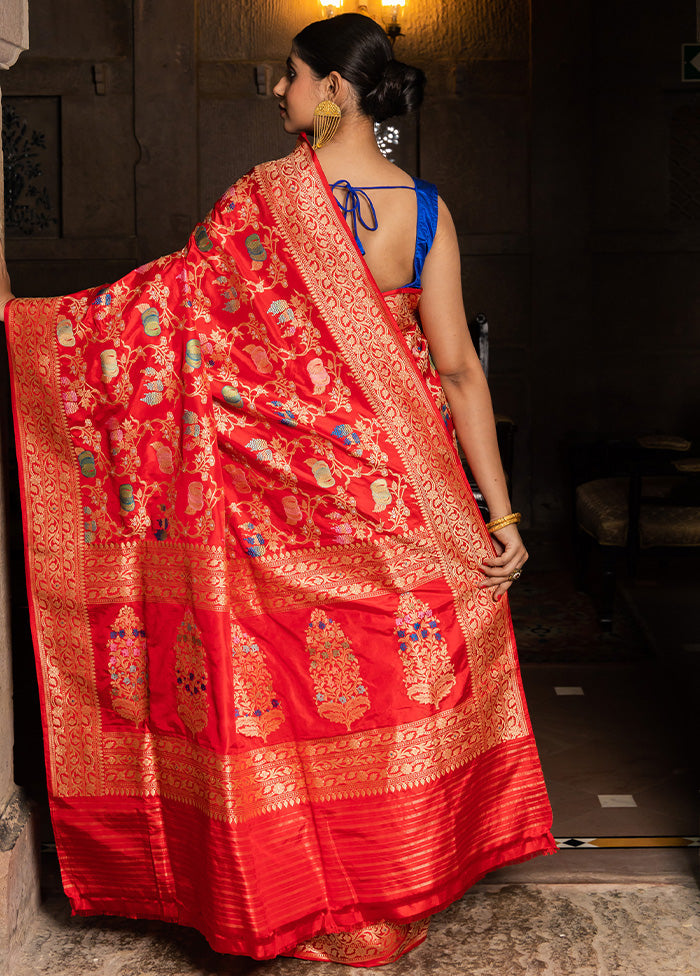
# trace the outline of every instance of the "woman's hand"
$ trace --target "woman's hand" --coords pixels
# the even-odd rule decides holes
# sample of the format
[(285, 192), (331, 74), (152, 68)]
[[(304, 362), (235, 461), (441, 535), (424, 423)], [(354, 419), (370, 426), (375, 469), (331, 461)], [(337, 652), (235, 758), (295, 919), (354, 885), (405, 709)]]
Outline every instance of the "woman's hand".
[(494, 601), (498, 600), (509, 588), (513, 581), (511, 577), (514, 572), (521, 569), (529, 557), (515, 524), (511, 524), (493, 533), (492, 539), (498, 555), (486, 560), (480, 565), (485, 577), (484, 581), (479, 584), (479, 588), (491, 588)]
[(4, 250), (0, 240), (0, 321), (4, 321), (4, 313), (7, 302), (14, 297), (11, 290), (11, 286), (9, 274), (5, 261)]

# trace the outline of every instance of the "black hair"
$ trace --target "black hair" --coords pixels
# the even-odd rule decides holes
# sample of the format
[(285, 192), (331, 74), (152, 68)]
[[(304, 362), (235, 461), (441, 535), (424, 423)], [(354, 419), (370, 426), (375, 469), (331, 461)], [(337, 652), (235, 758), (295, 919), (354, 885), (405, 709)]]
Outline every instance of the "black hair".
[(384, 30), (370, 18), (362, 14), (348, 13), (312, 23), (302, 30), (293, 40), (293, 50), (311, 69), (321, 79), (336, 70), (357, 92), (361, 110), (377, 122), (412, 111), (420, 105), (426, 80), (424, 73), (419, 69), (395, 60), (390, 42)]

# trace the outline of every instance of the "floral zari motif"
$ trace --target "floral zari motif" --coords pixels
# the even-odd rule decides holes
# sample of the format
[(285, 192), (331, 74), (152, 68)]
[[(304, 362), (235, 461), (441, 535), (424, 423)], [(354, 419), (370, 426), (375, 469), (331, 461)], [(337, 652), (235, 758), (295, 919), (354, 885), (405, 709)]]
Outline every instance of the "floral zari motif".
[(453, 687), (456, 681), (453, 666), (437, 620), (434, 616), (428, 604), (418, 600), (413, 593), (403, 593), (399, 603), (396, 621), (396, 634), (404, 672), (404, 680), (409, 697), (418, 702), (437, 706)]
[(147, 664), (147, 645), (145, 631), (142, 623), (131, 607), (125, 606), (120, 611), (111, 629), (108, 645), (108, 664), (111, 682), (111, 693), (114, 712), (138, 726), (148, 717), (149, 699)]
[(322, 935), (298, 945), (292, 954), (295, 958), (336, 963), (352, 966), (382, 965), (396, 961), (401, 956), (422, 942), (427, 934), (431, 919), (423, 919), (412, 923), (378, 922), (350, 931)]
[(177, 687), (177, 712), (188, 729), (193, 733), (201, 732), (205, 727), (208, 719), (208, 701), (207, 690), (208, 676), (206, 668), (205, 650), (200, 631), (195, 623), (192, 611), (188, 608), (178, 629), (175, 644), (176, 655), (175, 668)]
[(252, 737), (259, 737), (264, 740), (284, 722), (284, 715), (261, 649), (255, 640), (241, 629), (239, 625), (232, 623), (231, 646), (233, 669), (233, 684), (235, 703), (235, 728), (238, 733)]
[(339, 624), (319, 609), (312, 611), (306, 637), (307, 648), (310, 658), (309, 669), (314, 684), (317, 709), (321, 716), (333, 722), (343, 724), (348, 728), (369, 709), (370, 704), (366, 689), (362, 681), (359, 663), (345, 634)]

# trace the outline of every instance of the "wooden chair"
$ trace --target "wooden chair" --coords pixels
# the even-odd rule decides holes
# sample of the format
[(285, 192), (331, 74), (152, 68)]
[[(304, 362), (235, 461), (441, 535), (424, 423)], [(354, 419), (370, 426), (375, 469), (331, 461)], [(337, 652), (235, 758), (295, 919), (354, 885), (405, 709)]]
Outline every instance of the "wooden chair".
[(623, 553), (626, 559), (628, 576), (635, 578), (641, 550), (700, 547), (700, 461), (691, 450), (693, 443), (680, 437), (646, 436), (627, 444), (608, 445), (610, 466), (607, 475), (578, 483), (575, 490), (575, 522), (578, 584), (582, 589), (588, 588), (590, 547), (595, 543), (599, 550), (601, 570), (599, 618), (603, 630), (611, 630), (618, 563)]

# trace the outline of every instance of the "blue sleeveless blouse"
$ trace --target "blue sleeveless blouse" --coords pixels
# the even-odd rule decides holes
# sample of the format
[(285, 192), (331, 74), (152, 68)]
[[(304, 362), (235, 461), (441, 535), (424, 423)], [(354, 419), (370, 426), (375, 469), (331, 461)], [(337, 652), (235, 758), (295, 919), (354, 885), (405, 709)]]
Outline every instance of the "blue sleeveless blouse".
[[(331, 191), (342, 189), (346, 195), (343, 203), (334, 197), (345, 217), (349, 217), (353, 235), (359, 250), (364, 256), (365, 250), (359, 238), (358, 221), (366, 230), (373, 231), (379, 227), (375, 210), (367, 191), (375, 189), (412, 189), (416, 192), (417, 210), (416, 240), (413, 265), (414, 279), (402, 288), (421, 288), (421, 276), (425, 260), (434, 240), (438, 218), (438, 193), (435, 185), (421, 179), (413, 178), (413, 187), (386, 186), (355, 187), (345, 180), (338, 180), (330, 186)], [(365, 221), (361, 213), (361, 202), (362, 198), (368, 204), (370, 212), (369, 222)]]

